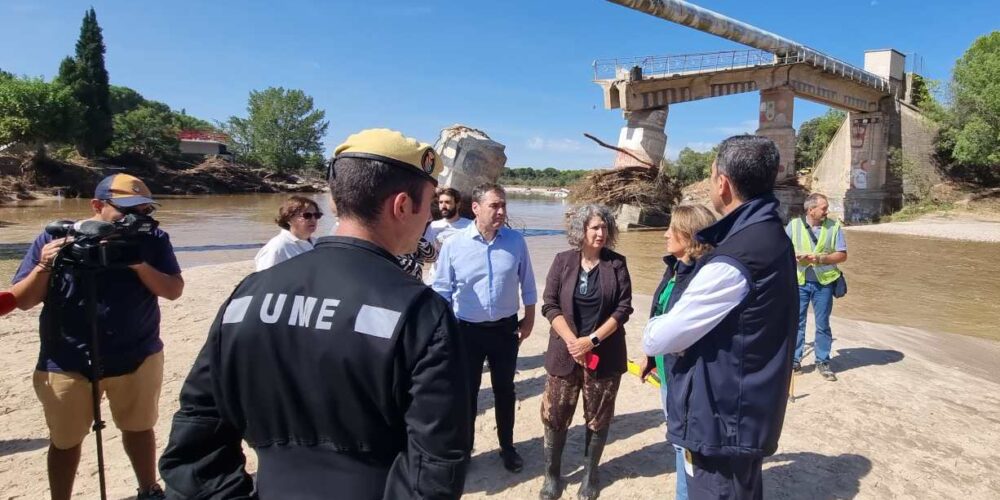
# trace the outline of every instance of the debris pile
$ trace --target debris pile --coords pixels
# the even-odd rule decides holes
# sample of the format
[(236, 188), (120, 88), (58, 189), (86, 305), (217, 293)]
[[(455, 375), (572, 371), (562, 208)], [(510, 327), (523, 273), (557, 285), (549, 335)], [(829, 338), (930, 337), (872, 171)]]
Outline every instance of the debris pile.
[(601, 203), (615, 210), (624, 205), (635, 206), (644, 211), (660, 214), (668, 214), (673, 206), (678, 203), (681, 197), (681, 189), (675, 180), (667, 174), (642, 166), (634, 166), (598, 171), (586, 177), (571, 187), (570, 201), (577, 203)]

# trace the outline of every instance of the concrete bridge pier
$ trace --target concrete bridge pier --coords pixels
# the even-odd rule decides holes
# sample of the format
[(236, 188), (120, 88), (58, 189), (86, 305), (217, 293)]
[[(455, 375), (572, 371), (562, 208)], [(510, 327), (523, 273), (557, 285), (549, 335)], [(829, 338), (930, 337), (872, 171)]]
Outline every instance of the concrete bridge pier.
[(891, 113), (878, 112), (866, 113), (850, 112), (847, 119), (847, 124), (850, 135), (850, 164), (848, 186), (843, 198), (842, 215), (845, 220), (851, 223), (870, 222), (898, 208), (893, 205), (898, 196), (892, 196), (888, 166), (888, 149), (891, 144), (891, 135), (894, 123)]
[[(639, 158), (658, 168), (664, 156), (667, 140), (665, 129), (668, 113), (668, 106), (664, 106), (656, 108), (623, 112), (626, 124), (621, 130), (617, 146), (626, 150)], [(633, 166), (646, 166), (625, 154), (618, 152), (615, 157), (614, 168)]]
[(795, 175), (795, 152), (796, 134), (792, 125), (793, 121), (794, 103), (795, 92), (790, 86), (760, 90), (759, 127), (755, 134), (770, 138), (777, 145), (780, 156), (779, 169), (777, 179), (778, 183)]

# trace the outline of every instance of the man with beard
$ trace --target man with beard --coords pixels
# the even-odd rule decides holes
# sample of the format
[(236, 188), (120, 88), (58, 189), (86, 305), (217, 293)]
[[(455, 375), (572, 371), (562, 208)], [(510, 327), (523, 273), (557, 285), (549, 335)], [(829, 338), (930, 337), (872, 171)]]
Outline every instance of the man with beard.
[[(457, 317), (469, 371), (473, 420), (477, 412), (477, 398), (481, 382), (483, 361), (488, 360), (495, 401), (497, 432), (503, 464), (508, 471), (517, 472), (523, 468), (523, 460), (513, 447), (513, 432), (516, 401), (514, 379), (519, 344), (530, 335), (533, 327), (537, 295), (531, 263), (525, 240), (520, 233), (505, 226), (507, 213), (504, 188), (495, 184), (484, 184), (475, 188), (472, 197), (472, 208), (476, 216), (474, 223), (453, 235), (442, 247), (432, 288), (448, 301)], [(520, 300), (525, 304), (524, 316), (519, 322), (517, 316)], [(470, 441), (475, 433), (473, 424), (470, 435)]]
[[(465, 229), (473, 222), (469, 219), (460, 216), (461, 193), (452, 187), (438, 189), (437, 206), (442, 218), (431, 222), (422, 238), (435, 247), (435, 254), (440, 250), (444, 242), (457, 232)], [(432, 283), (436, 272), (436, 264), (431, 268), (428, 278), (428, 284)]]

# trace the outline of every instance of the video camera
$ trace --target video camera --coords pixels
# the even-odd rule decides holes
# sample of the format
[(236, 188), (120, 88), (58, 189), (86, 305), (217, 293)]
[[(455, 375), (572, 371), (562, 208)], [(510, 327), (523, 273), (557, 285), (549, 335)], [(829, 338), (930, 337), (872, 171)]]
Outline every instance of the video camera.
[(147, 215), (130, 213), (117, 222), (108, 222), (92, 220), (74, 221), (62, 220), (50, 222), (45, 228), (45, 232), (57, 238), (68, 236), (73, 237), (73, 242), (61, 251), (54, 265), (96, 269), (101, 268), (124, 267), (142, 262), (140, 242), (142, 237), (150, 235), (158, 226), (158, 221)]

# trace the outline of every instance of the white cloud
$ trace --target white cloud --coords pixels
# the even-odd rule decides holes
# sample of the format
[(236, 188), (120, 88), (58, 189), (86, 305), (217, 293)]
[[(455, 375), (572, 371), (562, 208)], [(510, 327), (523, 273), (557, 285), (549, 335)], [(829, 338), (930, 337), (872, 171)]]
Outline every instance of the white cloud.
[(757, 119), (753, 119), (749, 120), (745, 120), (735, 125), (716, 127), (714, 130), (728, 136), (752, 133), (757, 129), (759, 125)]
[(565, 138), (551, 139), (546, 139), (539, 136), (535, 136), (527, 141), (526, 145), (529, 150), (563, 153), (577, 152), (582, 150), (584, 145), (579, 141)]

